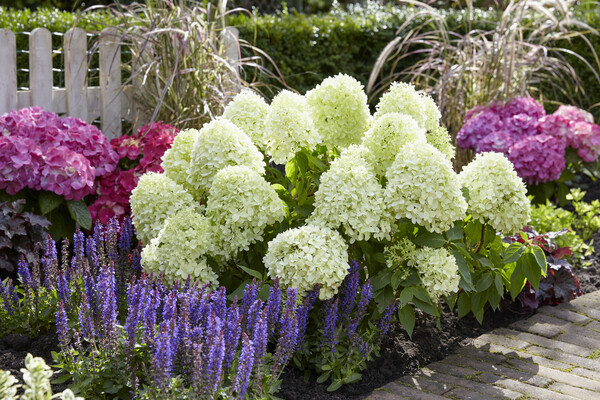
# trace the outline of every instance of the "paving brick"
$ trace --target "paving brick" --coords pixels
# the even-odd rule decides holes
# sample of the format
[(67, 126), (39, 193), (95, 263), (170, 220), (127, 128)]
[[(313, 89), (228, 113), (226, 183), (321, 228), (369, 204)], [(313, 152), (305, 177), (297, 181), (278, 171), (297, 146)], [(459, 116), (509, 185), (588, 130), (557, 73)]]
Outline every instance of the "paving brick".
[(528, 342), (520, 340), (516, 340), (508, 337), (492, 333), (482, 335), (477, 338), (478, 340), (496, 344), (511, 348), (518, 349), (522, 349), (527, 347), (530, 345)]
[[(559, 361), (538, 355), (526, 353), (518, 351), (501, 346), (492, 344), (492, 345), (487, 344), (485, 347), (488, 351), (501, 353), (509, 357), (517, 357), (532, 362), (552, 368), (559, 369), (564, 369), (572, 367), (570, 364)], [(469, 347), (464, 347), (461, 351), (468, 348)]]
[(590, 317), (583, 315), (571, 310), (557, 306), (558, 307), (540, 307), (538, 311), (539, 313), (554, 316), (561, 319), (577, 324), (584, 324), (590, 322)]
[(591, 308), (582, 304), (576, 304), (572, 302), (570, 303), (564, 303), (557, 307), (559, 307), (573, 311), (579, 313), (588, 317), (596, 320), (600, 320), (600, 309)]
[(474, 346), (465, 346), (458, 350), (457, 353), (471, 357), (478, 360), (482, 361), (486, 361), (499, 364), (507, 360), (508, 356), (503, 354), (495, 353), (473, 347)]
[(565, 394), (571, 396), (575, 398), (586, 400), (598, 398), (600, 394), (596, 392), (575, 387), (562, 383), (555, 382), (548, 387), (548, 389)]
[(446, 396), (454, 399), (469, 400), (496, 400), (499, 398), (490, 396), (480, 393), (461, 388), (457, 388), (446, 394), (448, 395)]
[(600, 297), (596, 296), (589, 296), (589, 294), (578, 298), (571, 301), (571, 303), (578, 305), (587, 307), (595, 309), (600, 309)]
[(600, 372), (600, 362), (596, 360), (584, 358), (555, 350), (534, 346), (532, 346), (526, 350), (528, 353), (540, 355), (552, 359), (559, 360), (566, 363)]
[(570, 343), (564, 343), (557, 340), (551, 339), (538, 335), (527, 332), (522, 332), (504, 328), (500, 328), (493, 331), (495, 333), (515, 339), (525, 341), (532, 344), (544, 347), (558, 349), (562, 351), (577, 355), (583, 357), (587, 357), (595, 351), (587, 347), (583, 347)]
[(570, 373), (577, 375), (586, 377), (593, 380), (600, 381), (600, 372), (578, 367), (571, 370)]
[(597, 331), (597, 333), (600, 337), (600, 321), (597, 321), (595, 320), (585, 325), (585, 328), (590, 329)]
[(540, 335), (545, 337), (552, 338), (562, 333), (569, 333), (588, 337), (594, 339), (598, 339), (599, 332), (592, 329), (588, 328), (589, 324), (584, 327), (580, 326), (574, 324), (549, 315), (537, 314), (526, 320), (518, 321), (510, 325), (510, 328)]
[(592, 351), (596, 350), (600, 350), (600, 333), (597, 339), (594, 339), (579, 335), (564, 333), (555, 338), (561, 342), (571, 343), (582, 347), (586, 347), (592, 350)]
[(537, 399), (552, 400), (572, 400), (572, 397), (552, 391), (539, 387), (527, 384), (516, 380), (510, 379), (496, 375), (485, 373), (480, 376), (484, 382), (519, 392)]
[(473, 376), (479, 373), (477, 370), (470, 368), (453, 365), (446, 364), (441, 362), (437, 362), (430, 364), (426, 367), (434, 371), (442, 373), (459, 377), (463, 377)]
[(454, 387), (442, 382), (437, 382), (426, 378), (421, 376), (405, 376), (399, 380), (400, 383), (409, 385), (416, 389), (435, 394), (441, 395), (453, 389)]
[[(466, 379), (459, 376), (455, 376), (430, 369), (427, 367), (420, 370), (418, 374), (424, 376), (428, 379), (447, 384), (458, 388), (462, 388), (472, 393), (479, 393), (498, 398), (510, 399), (514, 400), (522, 396), (522, 393), (517, 392), (504, 388), (496, 387), (479, 382), (475, 376), (470, 379)], [(452, 368), (453, 367), (446, 364), (440, 364), (448, 368)], [(453, 392), (446, 393), (446, 397)]]
[(566, 372), (519, 360), (512, 360), (512, 365), (513, 367), (525, 372), (549, 378), (553, 381), (564, 383), (573, 386), (600, 392), (600, 382)]
[(531, 384), (540, 387), (547, 386), (551, 381), (550, 379), (539, 376), (534, 373), (523, 372), (507, 366), (498, 364), (496, 365), (471, 359), (457, 355), (452, 355), (441, 361), (448, 364), (465, 366), (473, 368), (478, 371), (490, 373), (502, 376)]
[(369, 400), (396, 400), (409, 399), (409, 398), (395, 394), (389, 392), (381, 389), (377, 389), (366, 399)]
[(446, 399), (443, 397), (435, 394), (429, 393), (424, 392), (411, 387), (400, 384), (401, 383), (391, 382), (381, 388), (388, 391), (391, 393), (417, 400), (435, 400)]

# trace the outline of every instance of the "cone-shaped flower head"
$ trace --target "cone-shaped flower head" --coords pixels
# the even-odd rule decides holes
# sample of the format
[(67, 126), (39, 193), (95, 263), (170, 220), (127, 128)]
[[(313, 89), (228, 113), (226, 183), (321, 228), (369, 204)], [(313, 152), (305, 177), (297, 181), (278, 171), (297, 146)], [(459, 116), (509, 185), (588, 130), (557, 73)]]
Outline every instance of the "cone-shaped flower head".
[(137, 230), (137, 236), (144, 243), (149, 243), (151, 239), (155, 238), (163, 226), (164, 222), (168, 216), (174, 215), (178, 211), (194, 204), (194, 198), (184, 188), (176, 183), (165, 175), (151, 172), (141, 176), (136, 188), (132, 192), (130, 201), (133, 217), (133, 222)]
[(348, 246), (339, 233), (331, 229), (310, 225), (306, 225), (301, 227), (288, 230), (280, 234), (268, 244), (268, 250), (263, 260), (271, 278), (278, 277), (281, 284), (287, 287), (297, 287), (299, 295), (303, 295), (310, 291), (316, 283), (320, 285), (320, 298), (324, 300), (334, 296), (349, 270), (348, 259)]
[(361, 83), (354, 78), (344, 74), (340, 74), (327, 78), (314, 89), (306, 94), (311, 115), (316, 129), (321, 136), (323, 144), (329, 147), (345, 148), (352, 144), (360, 143), (363, 135), (367, 129), (367, 122), (370, 116), (370, 112), (367, 102), (368, 100)]
[(156, 237), (142, 251), (142, 264), (147, 273), (153, 272), (157, 275), (162, 272), (167, 282), (184, 281), (189, 277), (194, 281), (204, 284), (209, 283), (214, 287), (217, 282), (217, 275), (207, 263), (206, 254), (211, 246), (211, 227), (207, 218), (191, 208), (185, 208), (166, 219), (164, 226)]
[(301, 148), (306, 147), (313, 150), (320, 141), (319, 133), (314, 127), (310, 114), (307, 101), (305, 97), (287, 90), (283, 90), (273, 99), (267, 116), (265, 136), (267, 153), (271, 156), (274, 162), (278, 164), (284, 164), (291, 160), (294, 156)]
[(529, 220), (530, 203), (526, 196), (526, 189), (522, 180), (517, 174), (512, 164), (503, 154), (490, 152), (477, 154), (474, 160), (464, 168), (459, 175), (459, 179), (462, 185), (467, 188), (469, 192), (468, 211), (473, 217), (483, 223), (488, 222), (494, 229), (505, 234), (512, 234), (520, 230)]
[(191, 193), (193, 192), (193, 188), (189, 182), (187, 172), (190, 166), (192, 149), (196, 140), (201, 133), (195, 129), (186, 129), (178, 133), (169, 149), (163, 154), (161, 166), (165, 175), (183, 187)]
[(458, 292), (460, 277), (455, 258), (444, 248), (435, 249), (427, 247), (416, 249), (410, 256), (407, 265), (416, 268), (423, 284), (433, 301), (436, 301), (441, 296), (449, 295)]
[(217, 172), (227, 166), (244, 165), (262, 175), (264, 171), (264, 157), (244, 132), (230, 121), (226, 119), (217, 119), (207, 124), (201, 129), (198, 137), (195, 142), (191, 155), (191, 161), (188, 171), (188, 179), (193, 188), (193, 193), (196, 198), (202, 197), (208, 191)]
[(418, 93), (412, 84), (401, 82), (394, 82), (386, 93), (384, 93), (376, 107), (377, 109), (375, 117), (390, 113), (402, 113), (410, 116), (417, 122), (420, 127), (425, 128), (433, 125), (435, 120), (439, 118), (431, 106), (431, 104), (426, 104), (425, 96)]
[(388, 183), (385, 191), (386, 201), (392, 215), (396, 218), (406, 217), (416, 224), (424, 225), (429, 231), (441, 233), (451, 228), (454, 222), (464, 218), (467, 208), (467, 204), (463, 196), (458, 178), (452, 168), (451, 162), (445, 156), (432, 146), (426, 143), (409, 143), (401, 149), (394, 162), (387, 172)]
[(265, 149), (266, 143), (264, 135), (266, 124), (266, 117), (269, 109), (268, 105), (263, 98), (251, 90), (246, 89), (234, 97), (234, 98), (224, 109), (223, 117), (231, 121), (249, 136), (256, 146), (261, 149)]
[(285, 215), (285, 204), (281, 201), (273, 187), (256, 171), (246, 166), (230, 166), (219, 171), (215, 177), (208, 196), (206, 214), (214, 227), (215, 235), (215, 242), (214, 255), (220, 258), (228, 259), (234, 256), (239, 250), (247, 250), (249, 245), (262, 240), (263, 234), (266, 227), (282, 220)]

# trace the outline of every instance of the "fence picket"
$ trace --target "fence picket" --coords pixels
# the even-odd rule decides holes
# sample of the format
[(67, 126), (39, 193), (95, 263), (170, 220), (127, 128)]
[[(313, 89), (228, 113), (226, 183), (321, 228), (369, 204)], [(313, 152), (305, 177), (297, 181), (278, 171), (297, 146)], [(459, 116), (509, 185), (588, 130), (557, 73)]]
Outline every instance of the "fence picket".
[(121, 132), (121, 63), (120, 47), (117, 35), (117, 31), (113, 28), (106, 28), (101, 32), (100, 39), (100, 100), (101, 130), (107, 137), (112, 138), (120, 136)]
[(17, 78), (16, 55), (16, 40), (15, 35), (11, 30), (5, 29), (0, 29), (0, 54), (0, 114), (13, 110), (17, 108)]
[(88, 113), (87, 84), (86, 80), (87, 70), (87, 39), (85, 31), (79, 28), (70, 28), (64, 36), (65, 63), (66, 114), (84, 120), (88, 120)]
[(30, 103), (41, 107), (49, 111), (54, 111), (52, 107), (52, 53), (51, 32), (44, 28), (36, 28), (31, 33), (29, 37), (29, 47), (30, 51), (29, 55), (30, 75)]

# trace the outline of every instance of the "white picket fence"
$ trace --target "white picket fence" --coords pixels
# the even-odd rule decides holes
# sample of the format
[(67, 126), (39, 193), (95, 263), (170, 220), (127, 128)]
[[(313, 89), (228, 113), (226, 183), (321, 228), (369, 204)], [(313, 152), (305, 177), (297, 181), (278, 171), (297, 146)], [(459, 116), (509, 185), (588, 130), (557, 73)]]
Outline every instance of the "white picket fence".
[[(29, 35), (29, 90), (17, 90), (16, 36), (12, 31), (0, 28), (0, 114), (25, 107), (39, 106), (49, 111), (79, 118), (90, 123), (100, 118), (102, 132), (109, 138), (120, 136), (122, 131), (122, 119), (131, 121), (136, 127), (149, 121), (140, 121), (139, 114), (132, 99), (133, 87), (121, 87), (121, 61), (118, 38), (114, 28), (106, 28), (99, 35), (99, 87), (87, 87), (88, 61), (88, 46), (86, 33), (81, 28), (71, 28), (64, 36), (64, 88), (53, 88), (52, 52), (51, 33), (46, 28), (36, 28)], [(227, 55), (234, 66), (239, 59), (239, 49), (233, 45), (227, 47)], [(237, 32), (236, 28), (226, 27), (224, 39), (232, 45), (237, 39)]]
[(29, 90), (17, 90), (16, 36), (12, 31), (0, 28), (0, 114), (25, 107), (38, 106), (50, 111), (75, 117), (90, 122), (100, 118), (102, 132), (110, 138), (121, 135), (121, 119), (135, 121), (136, 113), (128, 88), (121, 88), (121, 63), (118, 39), (114, 30), (110, 28), (105, 29), (100, 33), (99, 58), (99, 87), (87, 87), (88, 46), (86, 33), (80, 28), (71, 28), (64, 36), (64, 60), (65, 88), (53, 88), (51, 32), (44, 28), (37, 28), (29, 34)]

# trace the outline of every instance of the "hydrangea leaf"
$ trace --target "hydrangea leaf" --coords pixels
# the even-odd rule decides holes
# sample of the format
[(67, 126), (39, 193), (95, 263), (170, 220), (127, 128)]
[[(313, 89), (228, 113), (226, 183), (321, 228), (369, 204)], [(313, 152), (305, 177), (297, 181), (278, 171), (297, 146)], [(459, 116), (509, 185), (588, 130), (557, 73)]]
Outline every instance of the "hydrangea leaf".
[(70, 200), (66, 202), (71, 216), (80, 226), (89, 231), (92, 227), (92, 220), (90, 212), (87, 206), (83, 200), (76, 201)]
[(60, 206), (64, 201), (64, 197), (56, 195), (55, 193), (47, 191), (40, 191), (39, 194), (38, 201), (39, 205), (42, 215), (45, 215)]

